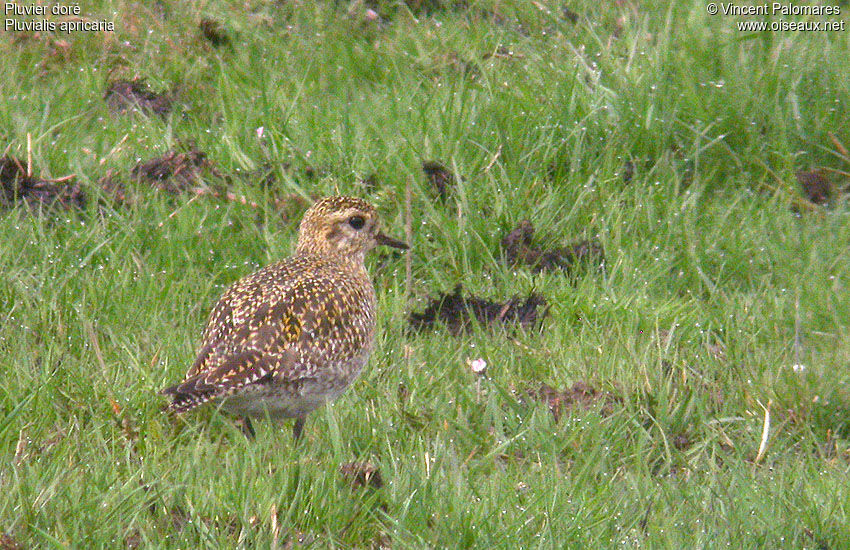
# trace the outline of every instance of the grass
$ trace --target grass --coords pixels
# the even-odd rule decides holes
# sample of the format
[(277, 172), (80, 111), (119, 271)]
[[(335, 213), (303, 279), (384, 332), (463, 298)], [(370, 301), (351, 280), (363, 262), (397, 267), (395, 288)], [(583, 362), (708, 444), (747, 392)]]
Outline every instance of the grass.
[[(0, 217), (0, 450), (0, 532), (22, 547), (432, 547), (778, 547), (839, 548), (850, 546), (850, 388), (850, 300), (850, 214), (843, 199), (823, 209), (804, 200), (794, 172), (819, 167), (849, 172), (850, 161), (834, 142), (850, 145), (848, 32), (738, 34), (733, 17), (708, 16), (702, 3), (574, 3), (574, 24), (556, 2), (378, 3), (381, 24), (367, 22), (364, 4), (140, 3), (117, 1), (86, 4), (87, 17), (115, 20), (115, 34), (31, 35), (6, 33), (0, 46), (0, 138), (11, 156), (32, 158), (35, 174), (55, 178), (72, 174), (91, 199), (83, 211), (7, 209)], [(390, 234), (403, 236), (405, 188), (413, 190), (412, 295), (406, 295), (404, 258), (387, 255), (371, 259), (380, 305), (379, 338), (369, 367), (346, 395), (309, 418), (301, 446), (292, 444), (288, 428), (259, 423), (257, 442), (249, 443), (226, 416), (208, 406), (176, 422), (162, 413), (158, 390), (179, 378), (191, 361), (208, 310), (227, 284), (291, 251), (300, 210), (282, 217), (272, 198), (352, 192), (376, 202)], [(540, 330), (408, 333), (406, 316), (460, 281), (466, 290), (495, 300), (538, 291), (552, 307)], [(159, 193), (128, 177), (134, 164), (194, 143), (224, 173), (229, 190), (258, 204)], [(605, 269), (542, 273), (505, 265), (498, 241), (526, 217), (547, 247), (595, 237), (605, 248)], [(111, 115), (102, 95), (110, 78), (145, 76), (154, 90), (177, 89), (177, 107), (167, 116)], [(543, 383), (565, 390), (580, 380), (616, 399), (567, 410), (557, 422), (546, 405), (528, 396)], [(446, 206), (438, 202), (420, 170), (422, 160), (439, 160), (463, 178)], [(340, 473), (341, 464), (368, 460), (381, 472), (383, 487), (353, 487)], [(110, 169), (125, 179), (137, 202), (125, 208), (112, 203), (97, 183)], [(214, 49), (197, 30), (203, 16), (222, 21), (231, 43)], [(481, 357), (488, 362), (487, 378), (477, 380), (466, 361)], [(767, 407), (770, 411), (769, 440), (757, 462)], [(266, 168), (277, 180), (269, 190), (256, 183)], [(626, 160), (635, 166), (632, 179), (624, 183)], [(360, 182), (374, 174), (374, 190)]]

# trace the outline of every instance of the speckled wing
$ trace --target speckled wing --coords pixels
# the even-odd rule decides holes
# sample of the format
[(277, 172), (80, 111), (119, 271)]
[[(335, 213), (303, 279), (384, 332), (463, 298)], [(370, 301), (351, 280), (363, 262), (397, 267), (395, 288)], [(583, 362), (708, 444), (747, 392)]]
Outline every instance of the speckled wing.
[[(300, 323), (295, 313), (299, 282), (282, 278), (274, 281), (274, 275), (281, 272), (286, 273), (289, 262), (285, 261), (265, 268), (234, 283), (222, 296), (211, 312), (203, 334), (201, 346), (196, 360), (186, 374), (186, 379), (208, 370), (220, 360), (220, 356), (237, 352), (253, 339), (258, 345), (270, 345), (275, 343), (288, 345), (300, 338)], [(278, 331), (271, 331), (270, 327), (277, 327)], [(277, 342), (274, 337), (282, 337)]]
[[(363, 281), (354, 281), (349, 273), (346, 277), (337, 265), (314, 260), (291, 259), (267, 267), (238, 281), (227, 290), (211, 312), (198, 356), (182, 383), (165, 389), (162, 393), (174, 396), (170, 409), (180, 412), (187, 411), (212, 399), (227, 396), (250, 384), (264, 383), (273, 379), (277, 383), (287, 383), (314, 376), (319, 365), (337, 364), (371, 346), (374, 330), (374, 292), (366, 277)], [(360, 308), (361, 303), (371, 307)]]
[(186, 411), (215, 398), (224, 396), (249, 384), (257, 383), (273, 376), (285, 378), (297, 365), (302, 353), (307, 335), (303, 329), (303, 324), (296, 312), (302, 308), (298, 301), (298, 281), (272, 280), (274, 273), (286, 272), (285, 262), (260, 271), (236, 282), (222, 297), (211, 312), (197, 359), (190, 368), (183, 382), (162, 390), (162, 394), (173, 395), (173, 401), (170, 408), (179, 412)]

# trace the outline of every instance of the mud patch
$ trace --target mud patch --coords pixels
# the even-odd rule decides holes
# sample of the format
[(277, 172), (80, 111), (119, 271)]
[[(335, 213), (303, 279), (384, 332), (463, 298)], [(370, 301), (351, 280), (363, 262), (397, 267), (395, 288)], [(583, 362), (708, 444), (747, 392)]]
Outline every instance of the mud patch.
[(219, 47), (230, 43), (229, 37), (222, 23), (214, 19), (208, 18), (202, 18), (199, 24), (199, 28), (203, 37), (215, 47)]
[(138, 163), (131, 171), (131, 177), (137, 181), (145, 181), (151, 184), (154, 188), (170, 193), (177, 194), (188, 191), (201, 184), (204, 176), (218, 178), (222, 177), (212, 162), (206, 158), (206, 154), (194, 147), (185, 152), (171, 150), (162, 156), (143, 162)]
[(49, 180), (36, 177), (30, 174), (31, 170), (26, 162), (11, 156), (0, 157), (0, 187), (3, 191), (0, 195), (0, 205), (5, 208), (12, 208), (21, 203), (33, 212), (42, 207), (52, 207), (56, 206), (67, 209), (76, 208), (81, 209), (85, 207), (86, 197), (79, 185), (68, 183), (66, 177), (59, 180)]
[(158, 93), (151, 90), (144, 79), (119, 79), (109, 83), (105, 92), (104, 98), (111, 112), (118, 114), (126, 114), (132, 112), (141, 112), (147, 115), (155, 114), (164, 116), (172, 110), (174, 101), (172, 94), (166, 92)]
[(822, 170), (801, 171), (795, 173), (796, 178), (809, 201), (819, 205), (825, 205), (830, 202), (833, 197), (834, 193), (831, 182)]
[(456, 180), (454, 174), (438, 161), (423, 161), (422, 165), (422, 169), (428, 180), (436, 191), (440, 200), (445, 203), (449, 197), (454, 191), (456, 184)]
[(364, 487), (368, 486), (377, 489), (383, 486), (382, 478), (379, 469), (369, 461), (363, 462), (353, 462), (345, 463), (340, 466), (340, 472), (344, 479), (354, 488)]
[(602, 416), (608, 416), (613, 413), (615, 404), (622, 400), (609, 392), (598, 390), (582, 381), (577, 381), (571, 388), (564, 390), (557, 390), (544, 383), (537, 389), (531, 389), (527, 391), (527, 395), (530, 399), (545, 403), (548, 407), (556, 423), (560, 420), (561, 416), (574, 410), (589, 410), (600, 406)]
[(419, 331), (432, 328), (438, 322), (444, 324), (452, 334), (458, 335), (471, 329), (473, 317), (482, 325), (491, 327), (502, 326), (520, 326), (526, 329), (533, 329), (548, 313), (547, 301), (542, 297), (533, 293), (524, 299), (515, 297), (503, 303), (495, 302), (474, 296), (462, 297), (462, 285), (458, 284), (451, 294), (442, 294), (431, 301), (422, 313), (410, 313), (409, 324), (414, 330)]
[(545, 250), (533, 244), (534, 227), (529, 220), (522, 220), (519, 225), (502, 239), (501, 245), (505, 253), (505, 257), (509, 265), (528, 265), (535, 274), (547, 270), (560, 269), (569, 273), (576, 265), (581, 264), (601, 266), (604, 262), (604, 250), (601, 244), (595, 240), (585, 240), (579, 241), (567, 247)]
[(688, 435), (684, 433), (680, 433), (675, 435), (672, 442), (674, 446), (677, 450), (684, 451), (691, 447), (693, 443)]
[(573, 11), (567, 6), (563, 6), (561, 10), (562, 19), (567, 21), (572, 24), (576, 24), (580, 18), (579, 14)]

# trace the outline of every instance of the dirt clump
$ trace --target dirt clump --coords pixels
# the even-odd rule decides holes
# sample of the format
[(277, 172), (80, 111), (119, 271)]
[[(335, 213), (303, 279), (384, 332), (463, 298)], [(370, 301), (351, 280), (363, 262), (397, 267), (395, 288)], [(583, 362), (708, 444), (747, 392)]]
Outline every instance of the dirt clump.
[(29, 166), (26, 162), (11, 156), (7, 155), (0, 158), (0, 204), (5, 208), (14, 208), (17, 204), (22, 204), (31, 210), (37, 210), (41, 207), (49, 207), (56, 206), (68, 209), (73, 208), (83, 209), (86, 203), (86, 196), (78, 184), (69, 184), (66, 177), (59, 180), (50, 180), (33, 176)]
[(800, 170), (795, 173), (796, 178), (801, 186), (806, 197), (813, 203), (820, 205), (824, 205), (830, 202), (834, 194), (831, 182), (826, 176), (822, 170), (814, 170), (808, 171)]
[(678, 433), (673, 439), (673, 444), (675, 448), (681, 451), (684, 451), (691, 447), (692, 443), (691, 439), (687, 434), (683, 433)]
[(437, 193), (439, 199), (445, 203), (454, 189), (456, 182), (454, 174), (440, 162), (434, 161), (423, 161), (422, 165), (422, 169), (427, 178)]
[(420, 331), (433, 327), (436, 322), (442, 322), (452, 334), (458, 335), (471, 329), (473, 317), (483, 326), (507, 326), (518, 325), (526, 329), (532, 329), (548, 312), (547, 302), (542, 296), (533, 293), (525, 298), (513, 298), (501, 303), (477, 297), (473, 295), (466, 297), (462, 296), (462, 285), (458, 284), (451, 294), (444, 293), (432, 299), (422, 313), (410, 313), (409, 324), (415, 330)]
[(212, 162), (206, 158), (206, 154), (194, 146), (185, 152), (179, 152), (173, 149), (168, 151), (162, 156), (138, 163), (131, 171), (131, 177), (138, 181), (145, 181), (149, 183), (155, 188), (170, 193), (177, 194), (188, 191), (201, 184), (204, 175), (220, 178), (222, 177)]
[(556, 424), (560, 419), (562, 415), (576, 409), (587, 410), (601, 404), (601, 413), (606, 416), (613, 413), (615, 404), (622, 400), (607, 391), (600, 391), (583, 381), (576, 381), (572, 387), (565, 390), (558, 390), (544, 383), (540, 385), (538, 389), (531, 389), (527, 391), (527, 396), (534, 400), (545, 403), (548, 407)]
[(575, 24), (578, 22), (580, 15), (572, 10), (568, 6), (563, 6), (561, 10), (561, 14), (563, 19), (570, 22), (571, 24)]
[(214, 19), (208, 18), (202, 18), (199, 24), (199, 28), (203, 37), (215, 47), (219, 47), (230, 43), (229, 37), (222, 23)]
[(113, 81), (108, 84), (103, 98), (112, 112), (118, 114), (125, 114), (136, 111), (147, 115), (154, 114), (164, 116), (172, 110), (174, 102), (173, 95), (167, 92), (158, 93), (151, 90), (144, 79), (137, 78), (132, 80), (120, 79)]
[(584, 240), (578, 241), (566, 247), (545, 250), (533, 243), (534, 228), (530, 220), (522, 220), (517, 227), (508, 233), (501, 242), (508, 265), (528, 265), (535, 274), (546, 270), (561, 269), (569, 273), (576, 264), (583, 263), (600, 265), (604, 263), (604, 250), (601, 244), (596, 240)]
[(369, 461), (359, 462), (355, 462), (343, 463), (340, 467), (340, 473), (353, 488), (364, 487), (368, 486), (377, 489), (383, 487), (383, 481), (379, 469)]

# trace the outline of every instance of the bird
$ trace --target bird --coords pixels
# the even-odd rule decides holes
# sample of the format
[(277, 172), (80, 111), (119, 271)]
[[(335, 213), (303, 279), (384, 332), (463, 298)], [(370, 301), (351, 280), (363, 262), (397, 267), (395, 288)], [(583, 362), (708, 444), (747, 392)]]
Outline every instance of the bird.
[(203, 333), (197, 356), (182, 381), (159, 391), (171, 399), (166, 409), (181, 414), (209, 402), (219, 403), (222, 409), (240, 417), (242, 430), (250, 440), (256, 437), (251, 418), (294, 419), (293, 438), (299, 441), (308, 414), (342, 394), (360, 374), (373, 348), (376, 325), (376, 294), (365, 265), (366, 254), (378, 245), (407, 250), (409, 245), (381, 232), (379, 216), (374, 206), (359, 197), (332, 196), (318, 199), (305, 213), (301, 221), (294, 254), (238, 280), (225, 291), (211, 311)]

